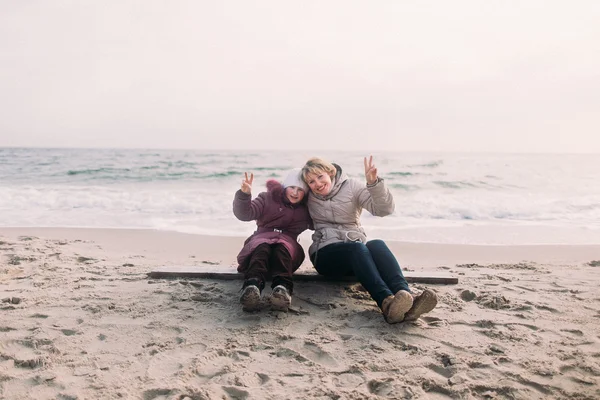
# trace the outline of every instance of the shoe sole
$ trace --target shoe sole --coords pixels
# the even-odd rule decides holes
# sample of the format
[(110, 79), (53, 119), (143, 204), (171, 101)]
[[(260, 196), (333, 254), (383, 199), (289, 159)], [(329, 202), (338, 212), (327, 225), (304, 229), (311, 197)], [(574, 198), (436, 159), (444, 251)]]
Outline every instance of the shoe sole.
[(282, 293), (275, 293), (271, 295), (270, 304), (271, 302), (271, 310), (276, 311), (283, 311), (287, 312), (291, 304), (291, 298)]
[(260, 291), (255, 287), (250, 287), (249, 289), (245, 289), (240, 299), (240, 303), (242, 304), (242, 311), (257, 311), (260, 307)]
[(387, 311), (386, 322), (392, 324), (402, 322), (405, 318), (405, 314), (410, 310), (413, 305), (413, 299), (409, 292), (403, 291), (399, 291), (394, 297)]
[(429, 290), (425, 290), (422, 294), (415, 299), (413, 307), (407, 313), (405, 317), (405, 321), (413, 321), (419, 318), (421, 315), (429, 312), (435, 308), (437, 304), (437, 297), (435, 293)]

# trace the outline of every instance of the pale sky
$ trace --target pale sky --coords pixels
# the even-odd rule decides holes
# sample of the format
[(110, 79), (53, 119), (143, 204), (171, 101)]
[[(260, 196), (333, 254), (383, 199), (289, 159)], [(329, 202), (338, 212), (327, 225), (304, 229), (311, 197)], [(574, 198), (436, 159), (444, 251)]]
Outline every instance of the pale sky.
[(96, 0), (1, 0), (0, 11), (0, 146), (181, 148), (214, 149), (310, 149), (417, 151), (567, 152), (600, 152), (600, 1), (505, 0), (373, 1), (331, 0), (306, 1)]

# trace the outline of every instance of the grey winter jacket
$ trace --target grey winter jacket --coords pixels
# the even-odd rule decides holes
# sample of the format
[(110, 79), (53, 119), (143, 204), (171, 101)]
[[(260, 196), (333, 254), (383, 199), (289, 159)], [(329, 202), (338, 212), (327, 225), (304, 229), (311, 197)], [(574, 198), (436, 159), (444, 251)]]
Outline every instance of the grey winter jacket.
[(332, 188), (329, 194), (323, 196), (309, 192), (308, 207), (314, 226), (315, 231), (312, 237), (313, 242), (309, 249), (310, 255), (327, 245), (340, 242), (359, 241), (363, 243), (367, 241), (366, 234), (360, 223), (360, 217), (363, 209), (368, 210), (372, 215), (381, 217), (391, 214), (395, 208), (393, 197), (385, 185), (384, 180), (380, 178), (374, 185), (368, 185), (364, 182), (349, 178), (338, 165), (334, 164), (338, 172), (332, 182)]

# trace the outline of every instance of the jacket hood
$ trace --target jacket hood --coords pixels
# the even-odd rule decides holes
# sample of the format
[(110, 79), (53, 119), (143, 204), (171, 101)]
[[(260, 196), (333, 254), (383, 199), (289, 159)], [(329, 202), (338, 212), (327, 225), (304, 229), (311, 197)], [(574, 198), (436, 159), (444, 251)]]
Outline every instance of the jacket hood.
[(278, 202), (281, 203), (283, 199), (284, 190), (283, 185), (279, 182), (273, 179), (267, 181), (266, 185), (267, 189), (267, 192), (270, 193), (273, 199)]

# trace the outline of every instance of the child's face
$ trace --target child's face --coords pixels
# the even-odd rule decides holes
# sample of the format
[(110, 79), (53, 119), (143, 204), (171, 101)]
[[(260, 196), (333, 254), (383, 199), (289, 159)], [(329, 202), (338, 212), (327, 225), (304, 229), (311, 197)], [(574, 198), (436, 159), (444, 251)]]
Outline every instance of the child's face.
[(291, 204), (295, 204), (301, 202), (305, 195), (305, 194), (304, 190), (296, 186), (290, 186), (285, 189), (285, 195), (288, 200)]
[(320, 171), (317, 173), (309, 173), (307, 176), (307, 183), (312, 192), (323, 196), (327, 195), (331, 190), (332, 183), (330, 175), (325, 171)]

